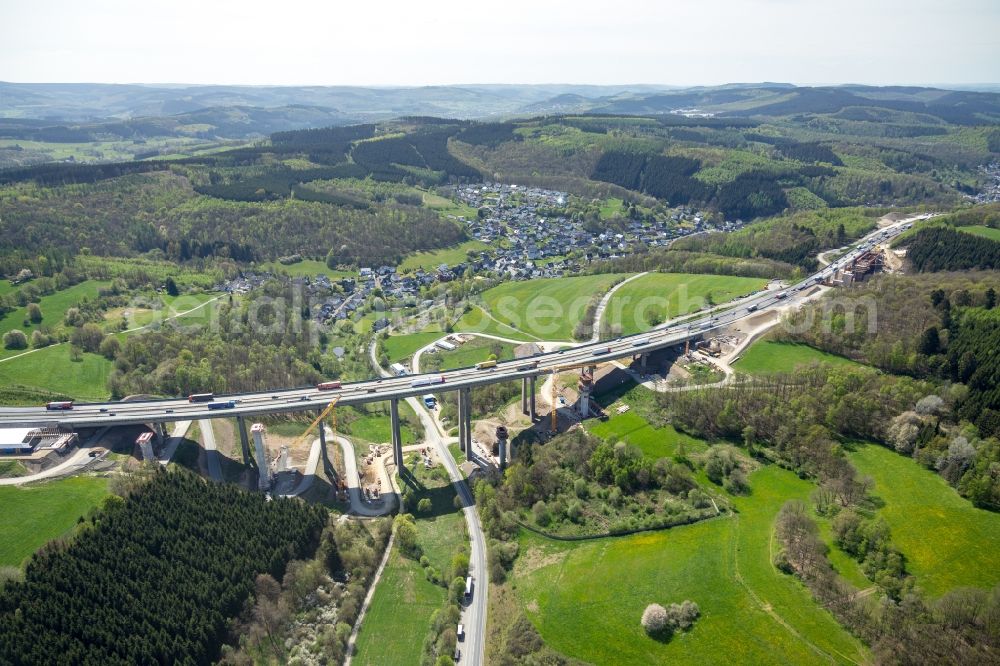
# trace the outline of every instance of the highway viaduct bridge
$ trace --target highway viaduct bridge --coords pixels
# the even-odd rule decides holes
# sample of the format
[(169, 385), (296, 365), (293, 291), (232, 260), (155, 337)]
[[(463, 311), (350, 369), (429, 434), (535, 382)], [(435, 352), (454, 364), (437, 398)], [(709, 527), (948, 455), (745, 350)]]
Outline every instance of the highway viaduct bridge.
[[(648, 332), (607, 341), (591, 342), (568, 349), (500, 363), (491, 368), (470, 367), (430, 374), (384, 377), (346, 384), (335, 390), (320, 391), (314, 386), (218, 396), (212, 402), (233, 402), (231, 407), (210, 409), (207, 402), (190, 402), (186, 399), (157, 399), (121, 402), (75, 404), (71, 410), (51, 411), (44, 407), (0, 408), (0, 427), (51, 427), (70, 428), (149, 424), (162, 436), (166, 422), (236, 417), (239, 427), (244, 456), (249, 460), (249, 446), (245, 418), (267, 414), (321, 411), (337, 396), (340, 406), (386, 401), (390, 403), (392, 442), (396, 463), (402, 464), (402, 442), (400, 434), (399, 400), (436, 392), (459, 392), (459, 429), (461, 449), (468, 456), (471, 450), (471, 388), (517, 379), (522, 381), (522, 407), (534, 415), (535, 384), (538, 377), (573, 368), (587, 367), (624, 358), (642, 357), (652, 352), (702, 337), (711, 330), (727, 326), (763, 312), (799, 301), (807, 289), (831, 276), (836, 270), (863, 253), (874, 243), (886, 241), (910, 226), (905, 220), (867, 235), (843, 257), (784, 292), (766, 292), (744, 300), (736, 306), (717, 314), (704, 316), (681, 323), (668, 323)], [(320, 438), (326, 437), (320, 427)]]

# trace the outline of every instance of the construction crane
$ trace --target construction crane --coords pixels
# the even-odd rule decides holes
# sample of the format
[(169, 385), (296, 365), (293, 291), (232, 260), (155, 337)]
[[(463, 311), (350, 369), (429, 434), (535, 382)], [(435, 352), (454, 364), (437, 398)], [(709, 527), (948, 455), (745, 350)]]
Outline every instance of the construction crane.
[(332, 414), (332, 426), (334, 431), (336, 431), (336, 415), (334, 409), (341, 396), (336, 396), (320, 414), (294, 442), (288, 448), (293, 449), (305, 439), (316, 425), (321, 423), (327, 416)]

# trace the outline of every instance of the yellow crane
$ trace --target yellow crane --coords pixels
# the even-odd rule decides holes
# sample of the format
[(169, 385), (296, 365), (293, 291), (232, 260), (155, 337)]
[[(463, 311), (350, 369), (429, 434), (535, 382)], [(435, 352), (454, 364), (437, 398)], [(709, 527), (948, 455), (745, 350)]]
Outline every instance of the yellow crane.
[(305, 439), (316, 425), (321, 423), (327, 416), (332, 414), (332, 426), (334, 431), (336, 431), (336, 415), (334, 409), (341, 396), (336, 396), (320, 414), (294, 442), (288, 448), (293, 449)]

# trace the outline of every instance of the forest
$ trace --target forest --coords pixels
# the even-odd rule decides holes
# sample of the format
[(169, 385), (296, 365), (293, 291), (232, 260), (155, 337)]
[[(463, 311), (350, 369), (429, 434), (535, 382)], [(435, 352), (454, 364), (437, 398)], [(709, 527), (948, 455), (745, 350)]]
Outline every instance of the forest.
[(966, 233), (947, 227), (935, 227), (920, 230), (911, 238), (904, 241), (907, 248), (907, 259), (919, 272), (932, 272), (985, 269), (994, 270), (1000, 268), (1000, 242), (987, 238)]
[(859, 237), (874, 227), (876, 218), (881, 212), (877, 209), (852, 209), (823, 209), (799, 212), (788, 216), (757, 222), (729, 234), (713, 234), (680, 239), (672, 247), (681, 250), (698, 251), (739, 258), (763, 258), (798, 266), (811, 271), (816, 267), (816, 253), (822, 248), (834, 248)]
[[(984, 437), (1000, 435), (1000, 395), (997, 390), (1000, 368), (996, 354), (1000, 332), (1000, 308), (996, 308), (1000, 279), (995, 272), (921, 274), (905, 276), (883, 276), (847, 290), (838, 290), (817, 304), (791, 316), (788, 327), (777, 335), (782, 339), (805, 343), (832, 353), (852, 358), (891, 372), (964, 384), (966, 393), (958, 405), (958, 415), (976, 424)], [(937, 462), (936, 458), (928, 461), (929, 466)]]
[(29, 560), (23, 582), (9, 582), (0, 593), (0, 661), (7, 663), (78, 663), (82, 664), (207, 663), (218, 658), (232, 619), (240, 615), (260, 573), (280, 579), (289, 560), (310, 558), (317, 548), (328, 514), (324, 508), (245, 492), (234, 485), (210, 483), (190, 473), (159, 471), (124, 500), (114, 495), (84, 524), (70, 545), (53, 542)]
[(377, 265), (395, 263), (410, 252), (453, 245), (465, 239), (464, 230), (430, 210), (390, 202), (367, 208), (293, 199), (260, 202), (226, 201), (196, 194), (187, 177), (172, 172), (141, 175), (84, 185), (39, 189), (24, 184), (0, 191), (0, 204), (4, 211), (0, 227), (3, 231), (0, 252), (43, 253), (55, 251), (127, 256), (154, 251), (162, 258), (178, 261), (207, 256), (245, 261), (263, 261), (297, 253), (308, 257), (325, 258), (332, 249), (338, 263), (346, 265)]

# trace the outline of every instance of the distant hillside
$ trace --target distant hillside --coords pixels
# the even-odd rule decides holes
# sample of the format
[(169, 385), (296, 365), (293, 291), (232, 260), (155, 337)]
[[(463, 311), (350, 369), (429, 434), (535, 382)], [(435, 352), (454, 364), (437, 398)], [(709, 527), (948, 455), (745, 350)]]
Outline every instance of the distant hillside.
[(919, 116), (930, 122), (946, 122), (961, 125), (980, 125), (1000, 122), (1000, 94), (992, 92), (951, 91), (932, 88), (892, 86), (886, 87), (855, 86), (819, 87), (791, 87), (784, 85), (763, 84), (758, 86), (706, 88), (619, 98), (593, 108), (594, 112), (622, 114), (658, 114), (693, 111), (731, 116), (788, 116), (798, 114), (839, 114), (846, 120), (876, 120), (875, 111), (899, 112)]

